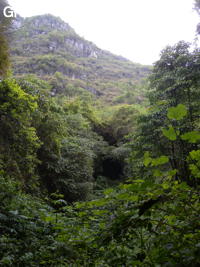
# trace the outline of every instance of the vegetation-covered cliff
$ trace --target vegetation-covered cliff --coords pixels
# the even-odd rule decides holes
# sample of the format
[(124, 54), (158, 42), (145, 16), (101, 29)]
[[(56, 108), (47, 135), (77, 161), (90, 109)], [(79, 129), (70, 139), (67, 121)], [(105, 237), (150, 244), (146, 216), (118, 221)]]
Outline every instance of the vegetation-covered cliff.
[(85, 89), (109, 102), (126, 91), (134, 90), (140, 84), (141, 80), (147, 76), (150, 72), (150, 67), (133, 63), (123, 57), (114, 55), (109, 52), (100, 49), (92, 43), (82, 38), (66, 23), (59, 18), (49, 15), (43, 15), (24, 19), (18, 16), (17, 20), (14, 22), (13, 31), (13, 38), (11, 48), (13, 67), (15, 75), (20, 76), (26, 74), (36, 74), (41, 78), (49, 81), (52, 86), (52, 93), (61, 93), (66, 95), (78, 89)]

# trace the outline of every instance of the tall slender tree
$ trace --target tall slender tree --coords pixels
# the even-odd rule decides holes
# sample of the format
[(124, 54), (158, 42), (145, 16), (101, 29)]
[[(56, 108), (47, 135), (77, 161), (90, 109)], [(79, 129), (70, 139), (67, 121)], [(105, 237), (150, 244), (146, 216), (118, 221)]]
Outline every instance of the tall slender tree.
[[(185, 143), (181, 139), (177, 139), (174, 143), (166, 139), (163, 135), (163, 128), (168, 129), (169, 124), (179, 129), (180, 134), (189, 131), (199, 130), (199, 118), (200, 108), (199, 104), (200, 92), (200, 54), (198, 49), (191, 52), (189, 44), (182, 41), (172, 47), (168, 46), (165, 50), (162, 51), (160, 60), (156, 62), (150, 80), (149, 92), (150, 108), (148, 115), (141, 116), (139, 120), (139, 131), (136, 139), (137, 151), (153, 151), (154, 156), (165, 155), (169, 156), (172, 169), (180, 169), (178, 176), (182, 179), (186, 179), (183, 177), (189, 177), (186, 160), (188, 153), (194, 145)], [(183, 104), (186, 106), (188, 115), (185, 119), (179, 122), (171, 121), (167, 118), (167, 112), (168, 108), (178, 106), (176, 105)]]
[(9, 68), (9, 54), (8, 47), (9, 49), (8, 42), (7, 38), (8, 40), (7, 32), (11, 24), (12, 19), (10, 18), (5, 17), (3, 13), (4, 8), (8, 5), (8, 2), (5, 0), (0, 0), (0, 78), (5, 77)]

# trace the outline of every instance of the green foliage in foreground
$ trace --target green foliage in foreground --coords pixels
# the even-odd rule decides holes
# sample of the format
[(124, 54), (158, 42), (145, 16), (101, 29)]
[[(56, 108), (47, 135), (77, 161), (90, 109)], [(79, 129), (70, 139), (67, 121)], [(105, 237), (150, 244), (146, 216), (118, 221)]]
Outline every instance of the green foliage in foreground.
[(57, 231), (51, 222), (46, 219), (50, 216), (55, 217), (55, 216), (51, 208), (45, 204), (40, 200), (34, 198), (21, 192), (18, 184), (13, 180), (4, 178), (0, 175), (0, 199), (1, 203), (0, 214), (0, 232), (1, 230), (0, 243), (1, 248), (0, 255), (0, 266), (69, 266), (63, 263), (69, 263), (68, 258), (70, 254), (71, 261), (75, 254), (67, 245), (62, 242), (60, 242), (56, 239)]
[[(120, 185), (115, 189), (107, 189), (104, 193), (104, 197), (87, 202), (77, 203), (69, 207), (64, 200), (60, 199), (60, 195), (53, 194), (51, 203), (58, 209), (54, 210), (43, 203), (18, 191), (16, 182), (0, 177), (1, 194), (0, 225), (2, 235), (0, 240), (2, 249), (0, 265), (6, 266), (109, 266), (200, 266), (200, 221), (199, 186), (192, 187), (181, 181), (177, 181), (175, 175), (178, 170), (163, 170), (163, 166), (167, 164), (169, 159), (166, 155), (158, 158), (152, 158), (149, 153), (145, 153), (144, 162), (144, 167), (150, 169), (152, 174), (148, 179), (130, 179), (125, 183)], [(200, 160), (199, 150), (189, 152), (192, 162), (188, 159), (188, 164), (196, 178), (200, 176), (198, 167)]]
[[(200, 237), (199, 224), (199, 214), (200, 210), (199, 199), (199, 191), (190, 187), (184, 183), (172, 182), (169, 174), (168, 178), (159, 183), (141, 180), (130, 181), (126, 184), (119, 186), (116, 190), (110, 189), (106, 191), (104, 198), (82, 203), (77, 203), (73, 207), (67, 206), (62, 209), (62, 213), (54, 213), (52, 209), (27, 196), (17, 193), (11, 182), (1, 178), (1, 187), (7, 192), (6, 196), (1, 193), (2, 206), (0, 220), (1, 234), (1, 266), (40, 266), (77, 266), (81, 265), (86, 266), (198, 266), (200, 259), (199, 255), (200, 249), (199, 241)], [(62, 204), (62, 200), (56, 202)]]

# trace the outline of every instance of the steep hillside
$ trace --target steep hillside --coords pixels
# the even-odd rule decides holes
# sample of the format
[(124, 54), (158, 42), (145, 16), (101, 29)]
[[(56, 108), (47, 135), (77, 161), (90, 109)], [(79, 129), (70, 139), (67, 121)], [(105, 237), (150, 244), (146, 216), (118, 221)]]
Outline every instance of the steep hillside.
[(113, 55), (110, 52), (99, 49), (96, 45), (82, 38), (66, 23), (59, 18), (48, 14), (27, 18), (23, 18), (19, 16), (14, 23), (13, 28), (11, 51), (14, 73), (17, 76), (22, 76), (26, 74), (35, 74), (41, 78), (49, 81), (52, 87), (52, 94), (60, 93), (67, 95), (71, 95), (75, 92), (85, 91), (85, 89), (107, 101), (112, 101), (129, 90), (136, 87), (150, 72), (150, 67), (132, 63), (132, 62), (120, 56)]

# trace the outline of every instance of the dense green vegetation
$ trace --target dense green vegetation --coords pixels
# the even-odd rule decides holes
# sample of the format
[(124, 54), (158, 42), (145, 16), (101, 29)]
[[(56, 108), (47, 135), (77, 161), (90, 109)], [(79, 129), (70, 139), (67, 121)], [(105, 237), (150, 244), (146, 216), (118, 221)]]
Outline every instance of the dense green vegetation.
[[(69, 25), (50, 15), (24, 19), (18, 17), (17, 23), (24, 23), (22, 27), (14, 31), (16, 40), (20, 40), (15, 47), (8, 37), (10, 22), (1, 20), (0, 37), (0, 125), (0, 266), (136, 266), (186, 266), (196, 267), (200, 265), (200, 194), (199, 190), (200, 166), (200, 53), (199, 48), (193, 49), (189, 44), (182, 41), (173, 46), (166, 47), (161, 53), (160, 59), (155, 63), (151, 73), (147, 80), (141, 79), (140, 72), (147, 71), (146, 67), (139, 66), (97, 48), (92, 44), (79, 37)], [(82, 41), (87, 48), (82, 55), (76, 43), (64, 45), (66, 39)], [(44, 50), (51, 46), (50, 38), (60, 44), (52, 54)], [(14, 74), (10, 74), (8, 44), (10, 42)], [(38, 36), (34, 42), (26, 43), (33, 35)], [(89, 75), (87, 82), (81, 77), (81, 73)], [(0, 1), (0, 9), (8, 4), (4, 1)], [(99, 53), (97, 58), (90, 57), (94, 51)], [(200, 7), (198, 0), (195, 7), (199, 13)], [(35, 52), (41, 48), (40, 55)], [(42, 20), (43, 26), (37, 27)], [(91, 72), (96, 68), (96, 73)]]

